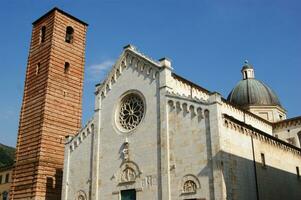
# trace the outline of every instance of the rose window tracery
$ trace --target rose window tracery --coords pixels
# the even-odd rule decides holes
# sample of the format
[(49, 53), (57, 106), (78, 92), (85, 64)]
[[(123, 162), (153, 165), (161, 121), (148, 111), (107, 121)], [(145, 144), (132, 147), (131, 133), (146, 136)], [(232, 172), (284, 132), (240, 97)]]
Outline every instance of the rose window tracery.
[(134, 129), (138, 126), (142, 119), (144, 115), (145, 110), (144, 105), (144, 103), (142, 99), (139, 95), (135, 94), (129, 94), (123, 98), (120, 105), (119, 116), (118, 121), (119, 119), (119, 123), (123, 130), (130, 131)]

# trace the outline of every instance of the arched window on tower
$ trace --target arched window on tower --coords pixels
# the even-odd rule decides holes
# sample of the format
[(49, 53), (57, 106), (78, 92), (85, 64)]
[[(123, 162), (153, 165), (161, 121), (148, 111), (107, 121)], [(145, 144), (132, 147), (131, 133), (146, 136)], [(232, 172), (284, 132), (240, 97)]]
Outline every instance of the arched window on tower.
[(64, 72), (65, 74), (69, 73), (70, 65), (68, 62), (65, 62), (64, 68)]
[(39, 62), (36, 66), (36, 70), (35, 74), (38, 75), (40, 72), (40, 64)]
[(46, 26), (42, 26), (41, 30), (40, 31), (40, 43), (41, 43), (45, 42), (46, 34)]
[(73, 41), (73, 39), (74, 29), (70, 26), (69, 25), (66, 29), (66, 31), (65, 42), (70, 43), (74, 42)]

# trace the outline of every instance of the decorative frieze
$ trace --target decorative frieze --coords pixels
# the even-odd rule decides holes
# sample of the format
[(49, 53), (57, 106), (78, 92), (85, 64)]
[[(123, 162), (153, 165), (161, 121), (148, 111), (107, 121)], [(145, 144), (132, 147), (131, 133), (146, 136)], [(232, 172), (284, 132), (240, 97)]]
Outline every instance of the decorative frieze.
[(259, 117), (254, 114), (244, 110), (238, 108), (230, 104), (229, 102), (223, 101), (223, 103), (222, 105), (225, 113), (233, 113), (238, 115), (242, 118), (244, 118), (244, 119), (255, 123), (265, 127), (268, 128), (272, 128), (272, 124), (269, 122)]
[(86, 137), (94, 131), (94, 128), (93, 119), (91, 120), (89, 120), (87, 124), (73, 137), (66, 137), (65, 145), (66, 144), (70, 144), (69, 149), (70, 147), (70, 152), (74, 151), (84, 140)]
[(273, 125), (275, 131), (276, 130), (288, 128), (299, 126), (301, 126), (301, 116), (299, 117), (294, 118), (281, 121), (278, 122)]
[(247, 124), (243, 125), (243, 122), (241, 122), (228, 115), (224, 114), (223, 116), (224, 126), (227, 128), (234, 130), (235, 132), (244, 134), (252, 137), (268, 144), (275, 146), (284, 150), (293, 152), (295, 154), (301, 155), (301, 149), (298, 148), (292, 145), (274, 137), (255, 128)]
[(174, 110), (177, 114), (181, 113), (185, 116), (188, 114), (190, 114), (191, 119), (197, 116), (198, 117), (198, 121), (201, 121), (204, 117), (202, 108), (194, 103), (187, 102), (185, 101), (175, 100), (169, 99), (167, 103), (169, 108), (169, 112), (173, 112)]
[(142, 55), (141, 55), (133, 49), (132, 48), (128, 48), (126, 49), (125, 49), (119, 60), (113, 67), (107, 78), (103, 83), (101, 87), (99, 87), (97, 93), (100, 93), (102, 98), (105, 98), (107, 94), (108, 94), (112, 87), (117, 81), (126, 68), (130, 67), (144, 76), (152, 80), (156, 79), (159, 73), (159, 64), (154, 62), (147, 59)]

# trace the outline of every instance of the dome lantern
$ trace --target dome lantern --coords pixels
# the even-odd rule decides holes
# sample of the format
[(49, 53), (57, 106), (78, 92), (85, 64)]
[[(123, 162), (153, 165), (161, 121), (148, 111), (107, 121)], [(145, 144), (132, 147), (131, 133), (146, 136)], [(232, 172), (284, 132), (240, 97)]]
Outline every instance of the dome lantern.
[(241, 71), (243, 76), (243, 80), (239, 81), (238, 83), (232, 90), (228, 96), (227, 100), (232, 103), (261, 117), (271, 122), (282, 120), (286, 118), (286, 111), (282, 106), (276, 94), (272, 89), (262, 82), (256, 79), (255, 79), (253, 66), (248, 63), (246, 60), (244, 64)]
[(253, 66), (248, 63), (248, 60), (245, 60), (244, 64), (241, 71), (243, 76), (243, 80), (248, 79), (256, 78), (255, 77), (254, 70)]

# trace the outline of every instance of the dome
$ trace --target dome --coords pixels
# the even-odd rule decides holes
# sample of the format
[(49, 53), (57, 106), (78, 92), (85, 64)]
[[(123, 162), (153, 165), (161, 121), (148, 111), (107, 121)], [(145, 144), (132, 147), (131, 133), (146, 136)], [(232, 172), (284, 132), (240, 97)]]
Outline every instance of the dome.
[(245, 64), (242, 69), (243, 78), (234, 88), (229, 94), (227, 100), (236, 105), (244, 107), (247, 106), (253, 106), (251, 105), (258, 106), (264, 105), (273, 106), (278, 106), (282, 107), (280, 102), (277, 96), (274, 91), (262, 82), (258, 80), (256, 80), (254, 74), (254, 70), (252, 66), (248, 64)]

